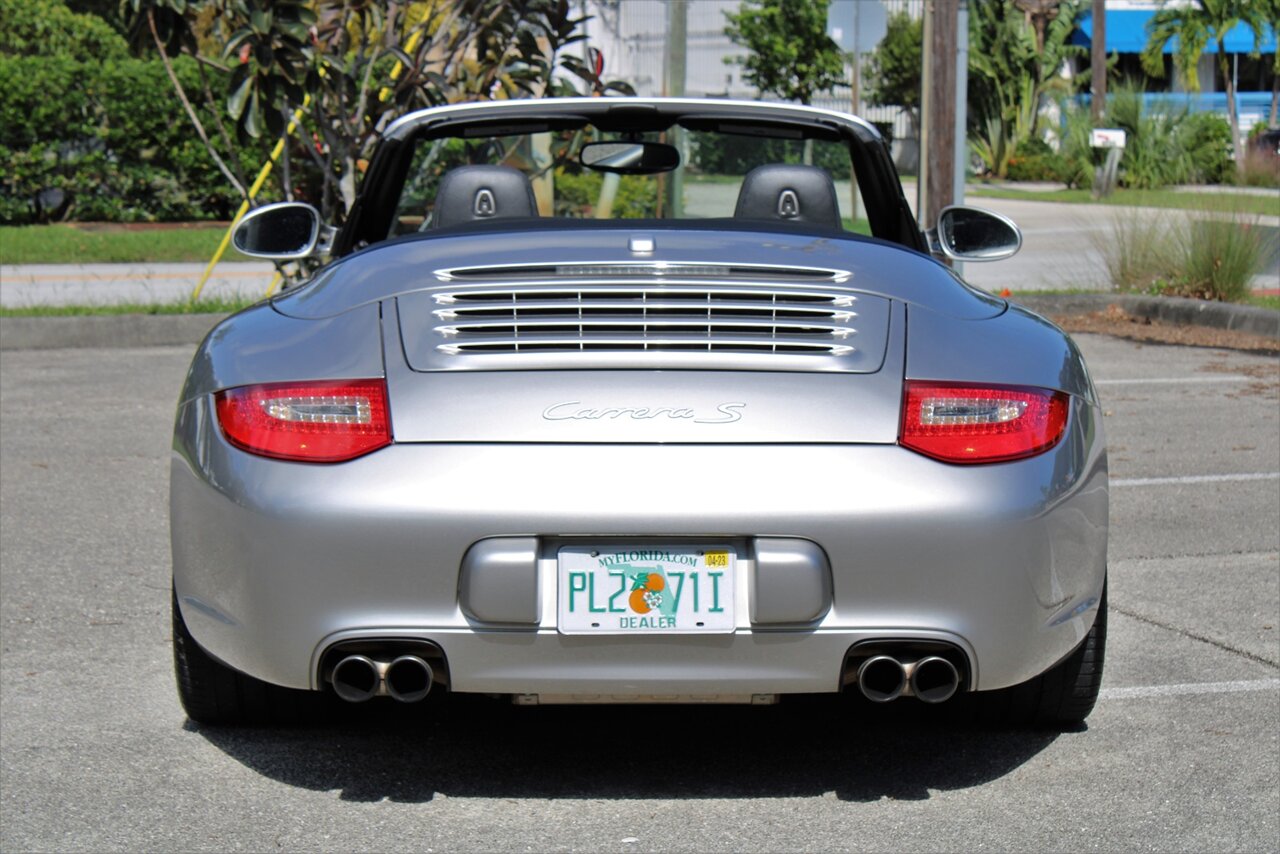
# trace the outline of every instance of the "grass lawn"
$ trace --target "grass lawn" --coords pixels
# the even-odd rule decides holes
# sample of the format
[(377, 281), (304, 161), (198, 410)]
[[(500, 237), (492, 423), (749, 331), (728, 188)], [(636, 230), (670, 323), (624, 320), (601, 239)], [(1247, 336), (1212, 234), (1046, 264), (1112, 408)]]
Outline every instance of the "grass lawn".
[[(209, 262), (226, 231), (226, 224), (177, 224), (162, 227), (96, 223), (71, 225), (0, 226), (0, 262), (7, 265), (30, 264), (120, 263), (143, 262)], [(230, 249), (222, 258), (227, 261), (252, 260)]]
[(131, 303), (57, 306), (39, 305), (19, 307), (0, 307), (0, 317), (33, 317), (142, 314), (153, 315), (195, 314), (210, 313), (223, 314), (235, 312), (260, 300), (253, 299), (205, 298), (193, 303), (183, 300), (161, 303)]
[(1118, 189), (1109, 197), (1099, 200), (1093, 198), (1090, 189), (1069, 189), (1045, 191), (1021, 190), (1002, 187), (971, 188), (966, 191), (967, 197), (1056, 202), (1072, 204), (1081, 203), (1212, 211), (1231, 211), (1280, 217), (1280, 191), (1270, 196), (1227, 192), (1207, 194), (1166, 190), (1138, 190)]

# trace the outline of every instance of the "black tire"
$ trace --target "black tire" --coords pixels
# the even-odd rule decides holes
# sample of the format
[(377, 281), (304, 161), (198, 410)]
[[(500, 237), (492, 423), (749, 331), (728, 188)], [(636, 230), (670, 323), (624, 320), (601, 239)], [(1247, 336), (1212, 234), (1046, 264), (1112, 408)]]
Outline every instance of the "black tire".
[(212, 725), (257, 725), (302, 723), (313, 718), (321, 707), (324, 697), (317, 692), (289, 689), (267, 683), (237, 671), (217, 661), (200, 648), (186, 627), (175, 594), (172, 598), (172, 634), (176, 681), (180, 701), (188, 717), (198, 723)]
[(1031, 680), (1009, 688), (971, 695), (976, 721), (990, 725), (1063, 729), (1079, 726), (1090, 714), (1098, 698), (1103, 674), (1107, 625), (1107, 597), (1105, 584), (1094, 623), (1083, 642), (1062, 662)]

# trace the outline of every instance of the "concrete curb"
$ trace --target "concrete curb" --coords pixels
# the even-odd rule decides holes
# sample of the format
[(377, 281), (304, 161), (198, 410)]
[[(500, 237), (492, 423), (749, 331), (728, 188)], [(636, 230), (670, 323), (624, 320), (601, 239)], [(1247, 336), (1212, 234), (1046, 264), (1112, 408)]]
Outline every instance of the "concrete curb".
[[(201, 341), (210, 329), (227, 315), (219, 314), (193, 315), (125, 315), (26, 317), (0, 317), (0, 350), (169, 346), (193, 346)], [(1052, 316), (1092, 313), (1116, 305), (1133, 315), (1148, 318), (1172, 325), (1195, 325), (1238, 331), (1280, 339), (1280, 312), (1264, 308), (1177, 298), (1108, 294), (1032, 294), (1018, 295), (1014, 301), (1040, 314)]]
[(1040, 294), (1028, 293), (1010, 299), (1042, 315), (1073, 315), (1104, 311), (1108, 306), (1116, 305), (1131, 315), (1158, 321), (1173, 326), (1202, 326), (1242, 332), (1280, 339), (1280, 311), (1259, 307), (1172, 297), (1148, 297), (1124, 294)]
[(189, 315), (113, 315), (32, 317), (24, 316), (0, 317), (0, 350), (78, 348), (110, 348), (195, 345), (200, 342), (212, 327), (228, 315), (224, 314), (193, 314)]

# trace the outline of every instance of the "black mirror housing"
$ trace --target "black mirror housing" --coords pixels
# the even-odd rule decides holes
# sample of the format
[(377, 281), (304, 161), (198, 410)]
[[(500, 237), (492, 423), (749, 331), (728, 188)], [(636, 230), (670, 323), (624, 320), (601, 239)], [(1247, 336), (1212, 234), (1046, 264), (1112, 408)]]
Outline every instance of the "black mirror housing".
[(595, 171), (635, 175), (653, 174), (671, 171), (680, 165), (679, 151), (675, 146), (658, 142), (644, 142), (607, 141), (587, 143), (579, 152), (579, 162), (584, 166)]

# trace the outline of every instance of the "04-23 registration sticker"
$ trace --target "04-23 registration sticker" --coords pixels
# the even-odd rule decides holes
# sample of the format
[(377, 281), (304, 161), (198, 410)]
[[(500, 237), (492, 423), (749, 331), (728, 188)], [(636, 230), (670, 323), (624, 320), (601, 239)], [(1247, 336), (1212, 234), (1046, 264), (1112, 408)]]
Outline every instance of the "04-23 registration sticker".
[(558, 624), (561, 634), (726, 633), (734, 631), (734, 590), (736, 555), (732, 548), (699, 546), (573, 546), (558, 551)]

